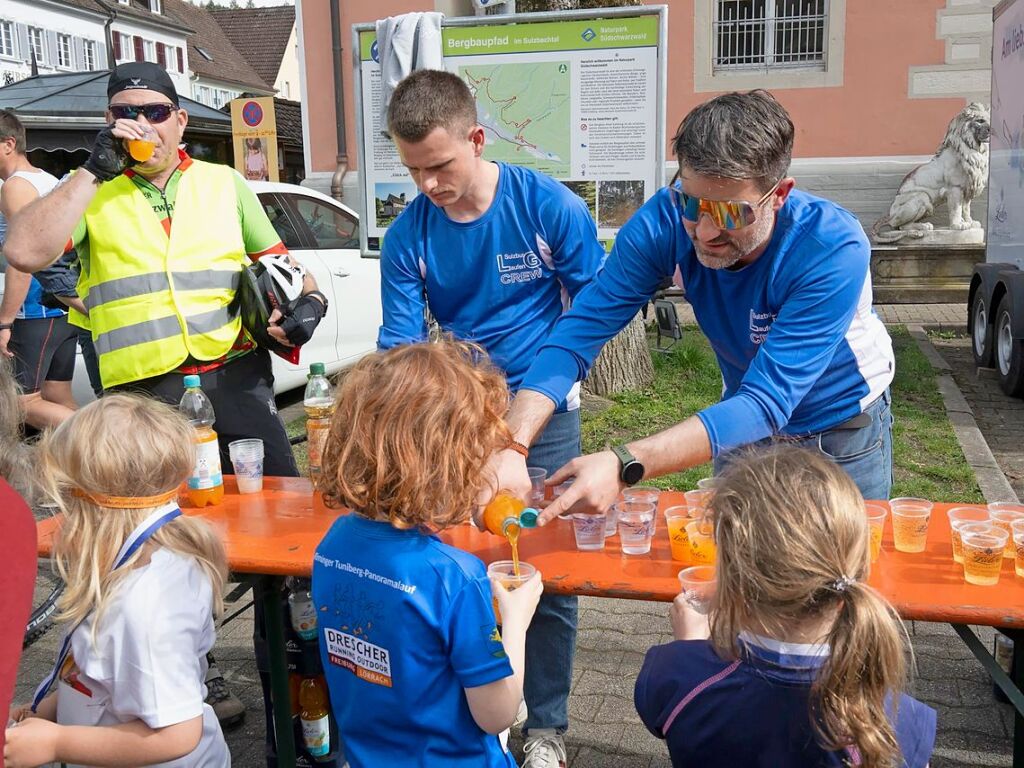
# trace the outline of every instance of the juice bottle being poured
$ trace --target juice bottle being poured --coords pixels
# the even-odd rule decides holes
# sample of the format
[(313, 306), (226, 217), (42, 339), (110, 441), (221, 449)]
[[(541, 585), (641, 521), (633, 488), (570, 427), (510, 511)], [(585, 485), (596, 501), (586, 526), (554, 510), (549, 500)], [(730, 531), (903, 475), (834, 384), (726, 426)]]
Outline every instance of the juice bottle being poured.
[(518, 541), (522, 529), (536, 527), (539, 514), (538, 510), (528, 507), (525, 502), (506, 491), (500, 491), (496, 496), (485, 508), (483, 514), (483, 521), (487, 530), (495, 535), (502, 536), (508, 540), (512, 549), (512, 558), (514, 565), (515, 575), (519, 575)]

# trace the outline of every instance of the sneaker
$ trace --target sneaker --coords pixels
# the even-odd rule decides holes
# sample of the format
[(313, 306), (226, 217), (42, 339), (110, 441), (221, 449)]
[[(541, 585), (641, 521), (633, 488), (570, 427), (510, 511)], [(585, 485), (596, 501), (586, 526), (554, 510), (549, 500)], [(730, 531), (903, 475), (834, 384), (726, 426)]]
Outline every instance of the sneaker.
[(245, 706), (228, 688), (223, 676), (215, 664), (211, 664), (208, 668), (205, 680), (207, 695), (205, 702), (210, 705), (222, 726), (227, 727), (240, 723), (245, 715)]
[(524, 757), (523, 768), (566, 768), (567, 762), (567, 754), (563, 739), (554, 729), (532, 729), (527, 736), (524, 747)]
[(524, 698), (520, 703), (515, 719), (511, 727), (514, 728), (521, 726), (525, 723), (528, 717), (528, 709)]

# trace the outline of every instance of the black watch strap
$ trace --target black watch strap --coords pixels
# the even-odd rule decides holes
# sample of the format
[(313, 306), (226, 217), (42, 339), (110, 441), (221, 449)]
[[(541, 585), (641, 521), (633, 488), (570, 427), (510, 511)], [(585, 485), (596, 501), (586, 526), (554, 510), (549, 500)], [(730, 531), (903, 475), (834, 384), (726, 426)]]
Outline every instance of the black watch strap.
[(625, 445), (618, 445), (610, 448), (619, 460), (620, 464), (620, 480), (628, 485), (633, 485), (640, 481), (643, 477), (645, 470), (643, 466), (633, 455)]
[(12, 330), (15, 324), (11, 323), (0, 323), (0, 331), (8, 330)]

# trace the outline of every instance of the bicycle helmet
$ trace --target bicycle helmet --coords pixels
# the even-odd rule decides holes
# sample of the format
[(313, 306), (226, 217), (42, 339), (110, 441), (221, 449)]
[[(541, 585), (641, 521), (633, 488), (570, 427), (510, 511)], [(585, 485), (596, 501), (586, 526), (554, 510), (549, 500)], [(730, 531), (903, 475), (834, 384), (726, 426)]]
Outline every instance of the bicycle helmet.
[(269, 255), (261, 257), (255, 264), (243, 269), (234, 307), (236, 313), (240, 313), (243, 326), (258, 345), (288, 358), (294, 353), (294, 348), (282, 344), (267, 332), (270, 316), (274, 309), (279, 309), (285, 316), (301, 294), (305, 273), (304, 266), (292, 264), (284, 255)]

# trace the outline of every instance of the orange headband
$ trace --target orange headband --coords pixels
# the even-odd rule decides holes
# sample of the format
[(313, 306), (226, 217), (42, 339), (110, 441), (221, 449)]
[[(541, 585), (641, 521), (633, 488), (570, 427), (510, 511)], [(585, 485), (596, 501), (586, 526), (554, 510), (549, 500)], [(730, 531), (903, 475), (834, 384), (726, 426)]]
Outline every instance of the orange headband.
[(76, 487), (72, 489), (72, 493), (75, 497), (88, 500), (100, 506), (119, 509), (140, 509), (159, 506), (175, 499), (180, 491), (176, 488), (165, 493), (149, 496), (127, 497), (109, 495), (98, 493), (92, 493)]

